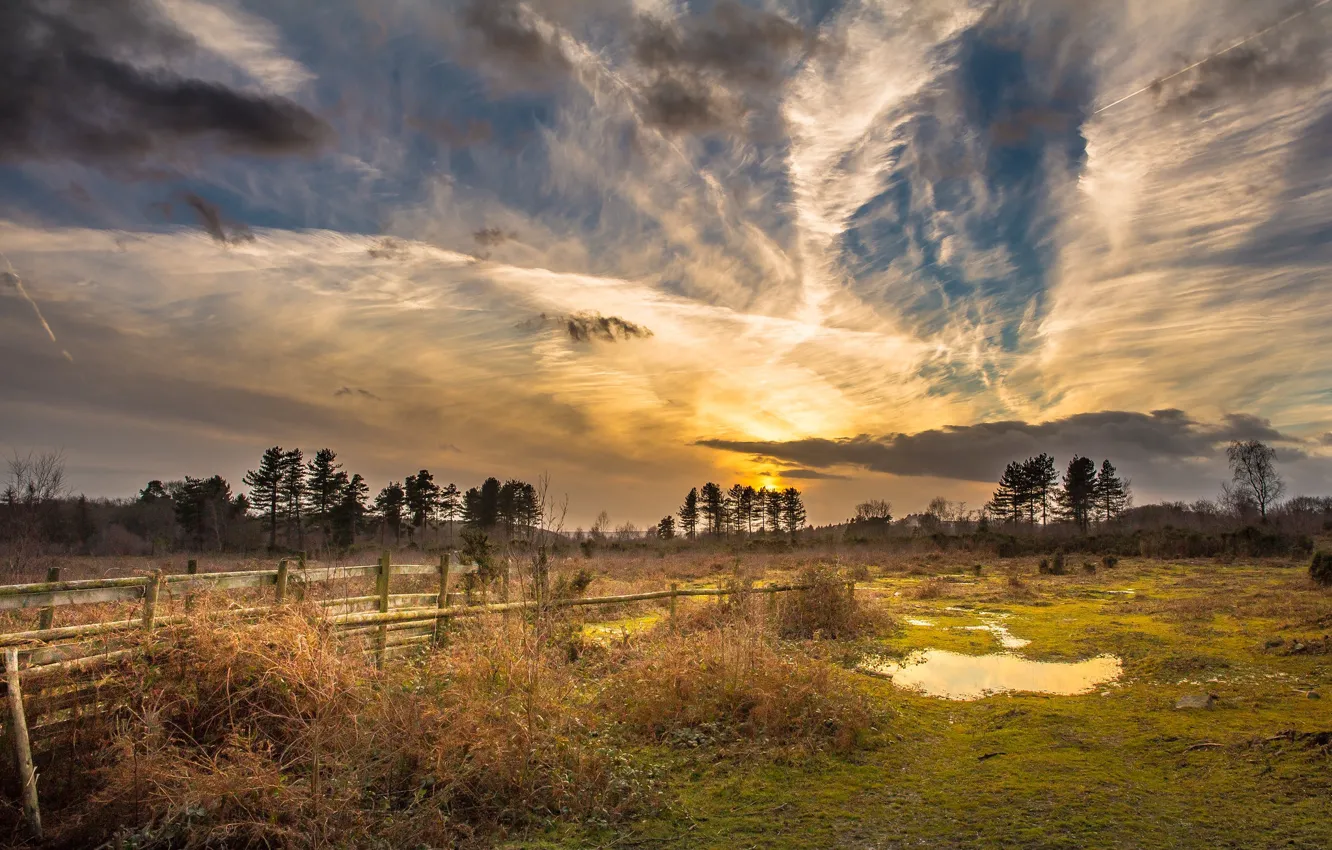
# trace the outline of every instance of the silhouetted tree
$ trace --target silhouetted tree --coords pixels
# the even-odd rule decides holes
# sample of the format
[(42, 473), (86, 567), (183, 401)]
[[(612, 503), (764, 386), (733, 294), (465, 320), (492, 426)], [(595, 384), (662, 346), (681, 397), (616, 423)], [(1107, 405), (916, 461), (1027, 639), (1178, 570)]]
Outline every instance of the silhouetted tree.
[(400, 542), (402, 526), (406, 503), (404, 487), (398, 482), (390, 482), (375, 498), (375, 507), (381, 522), (381, 543), (384, 539), (384, 529), (392, 529), (395, 535), (395, 542)]
[(278, 525), (280, 521), (284, 495), (283, 486), (286, 452), (278, 445), (264, 451), (258, 470), (247, 471), (242, 482), (250, 488), (250, 503), (262, 512), (264, 528), (269, 532), (269, 549), (275, 549)]
[(1038, 512), (1043, 525), (1048, 522), (1053, 493), (1058, 482), (1058, 476), (1053, 458), (1044, 452), (1037, 456), (1029, 459), (1023, 464), (1023, 477), (1027, 486), (1027, 501), (1030, 520), (1034, 525)]
[(331, 449), (324, 448), (318, 450), (306, 469), (306, 487), (309, 499), (309, 520), (313, 526), (319, 528), (325, 540), (331, 538), (331, 513), (338, 502), (347, 483), (346, 473), (341, 470), (341, 465), (336, 463), (336, 455)]
[(430, 519), (434, 515), (441, 491), (428, 470), (422, 469), (416, 475), (408, 477), (405, 481), (405, 502), (409, 518), (409, 538), (414, 539), (415, 530), (425, 528)]
[(1096, 506), (1097, 469), (1094, 461), (1087, 457), (1073, 456), (1063, 477), (1061, 489), (1056, 493), (1057, 513), (1060, 519), (1075, 523), (1083, 532), (1087, 530)]
[(307, 497), (305, 486), (305, 465), (301, 449), (297, 448), (284, 453), (281, 488), (287, 523), (287, 533), (289, 546), (293, 529), (296, 536), (296, 545), (299, 550), (304, 550), (304, 515)]
[(660, 539), (667, 540), (675, 539), (676, 534), (675, 521), (672, 515), (667, 515), (661, 519), (657, 526), (657, 535)]
[(467, 490), (463, 496), (462, 507), (462, 522), (469, 528), (478, 528), (482, 526), (482, 501), (480, 489), (474, 487)]
[(1239, 495), (1248, 499), (1257, 507), (1262, 521), (1266, 523), (1268, 511), (1279, 499), (1285, 490), (1285, 485), (1275, 466), (1276, 450), (1257, 440), (1240, 441), (1236, 440), (1226, 450), (1232, 474), (1232, 486)]
[(492, 528), (497, 525), (499, 518), (499, 501), (501, 485), (497, 478), (486, 478), (481, 487), (480, 494), (478, 525), (483, 528)]
[(161, 480), (151, 480), (139, 493), (137, 499), (138, 503), (149, 504), (164, 500), (169, 500), (170, 496)]
[(1109, 522), (1124, 512), (1131, 504), (1131, 494), (1129, 482), (1118, 477), (1116, 470), (1109, 460), (1104, 459), (1094, 485), (1094, 512), (1100, 521)]
[(439, 510), (442, 520), (448, 523), (451, 538), (454, 523), (458, 520), (462, 507), (462, 495), (455, 484), (450, 483), (441, 490), (439, 502)]
[(331, 520), (334, 543), (343, 548), (349, 548), (354, 545), (357, 532), (363, 527), (365, 518), (369, 510), (366, 503), (369, 493), (368, 486), (360, 474), (353, 474), (344, 487), (337, 502), (331, 512)]
[(745, 489), (743, 485), (736, 483), (726, 492), (725, 501), (728, 530), (738, 533), (743, 529), (746, 517), (745, 498)]
[(782, 493), (774, 488), (766, 488), (762, 491), (764, 504), (764, 510), (766, 530), (771, 533), (780, 533), (783, 527), (783, 502)]
[(695, 539), (700, 514), (699, 507), (699, 496), (697, 488), (692, 487), (679, 511), (680, 523), (682, 529), (688, 539)]
[(785, 530), (793, 535), (805, 526), (806, 518), (806, 511), (801, 494), (798, 489), (792, 487), (784, 490), (781, 495), (782, 511), (782, 519)]
[(709, 534), (720, 535), (724, 530), (726, 518), (725, 498), (721, 488), (717, 483), (707, 482), (700, 491), (701, 509), (707, 523)]
[(1030, 498), (1030, 488), (1027, 482), (1023, 464), (1013, 461), (1006, 466), (987, 510), (1015, 524), (1020, 521)]

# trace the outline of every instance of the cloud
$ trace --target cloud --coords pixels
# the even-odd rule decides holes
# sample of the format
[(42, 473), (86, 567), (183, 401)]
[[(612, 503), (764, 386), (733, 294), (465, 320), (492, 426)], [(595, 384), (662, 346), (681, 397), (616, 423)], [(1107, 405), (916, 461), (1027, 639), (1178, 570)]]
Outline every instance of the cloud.
[(254, 239), (249, 229), (243, 225), (232, 224), (229, 228), (218, 207), (195, 193), (185, 193), (181, 198), (195, 213), (204, 229), (219, 243), (230, 244)]
[(557, 328), (567, 334), (569, 339), (575, 343), (597, 341), (612, 342), (651, 338), (654, 333), (646, 327), (616, 316), (606, 316), (593, 312), (579, 312), (572, 314), (542, 314), (519, 324), (519, 330), (532, 331), (549, 327)]
[(210, 142), (225, 152), (259, 154), (307, 153), (319, 148), (329, 137), (328, 125), (305, 108), (286, 98), (236, 90), (217, 82), (180, 76), (169, 69), (169, 61), (194, 54), (198, 46), (147, 0), (108, 0), (93, 4), (55, 4), (38, 0), (7, 0), (0, 13), (0, 161), (69, 158), (97, 163), (134, 162), (155, 154), (171, 153), (186, 143)]
[(1187, 72), (1153, 84), (1152, 89), (1160, 108), (1181, 111), (1201, 108), (1226, 100), (1255, 98), (1283, 88), (1305, 89), (1321, 85), (1328, 77), (1327, 59), (1328, 40), (1317, 18), (1278, 28), (1251, 43), (1208, 56)]
[(361, 388), (355, 388), (343, 386), (333, 393), (334, 397), (340, 397), (356, 395), (363, 398), (367, 398), (377, 400), (382, 400), (379, 396), (368, 390)]
[(542, 27), (530, 8), (516, 0), (470, 0), (460, 10), (460, 23), (479, 38), (481, 51), (488, 61), (501, 67), (526, 85), (543, 88), (567, 76), (572, 63), (564, 53), (553, 30), (549, 27)]
[(1128, 463), (1148, 463), (1161, 460), (1184, 461), (1215, 458), (1219, 446), (1236, 438), (1297, 443), (1301, 441), (1276, 431), (1267, 420), (1244, 414), (1227, 415), (1218, 423), (1198, 422), (1179, 410), (1169, 409), (1143, 413), (1113, 411), (1079, 414), (1045, 422), (1001, 421), (948, 427), (909, 434), (867, 435), (839, 439), (813, 438), (788, 441), (701, 439), (696, 445), (728, 451), (756, 454), (820, 469), (850, 466), (901, 476), (925, 476), (967, 481), (994, 481), (1008, 462), (1047, 451), (1060, 459), (1078, 453)]
[(816, 34), (776, 14), (729, 0), (718, 0), (706, 13), (683, 16), (678, 22), (647, 16), (640, 17), (632, 42), (633, 58), (652, 78), (643, 91), (645, 117), (648, 123), (669, 130), (705, 131), (733, 124), (750, 109), (740, 104), (768, 99), (781, 83), (795, 57), (818, 44)]
[(781, 478), (797, 480), (848, 480), (850, 476), (803, 468), (780, 469), (776, 474)]
[(512, 232), (507, 233), (500, 228), (495, 227), (477, 229), (472, 235), (477, 244), (483, 247), (494, 247), (500, 245), (509, 240), (517, 238), (517, 234)]

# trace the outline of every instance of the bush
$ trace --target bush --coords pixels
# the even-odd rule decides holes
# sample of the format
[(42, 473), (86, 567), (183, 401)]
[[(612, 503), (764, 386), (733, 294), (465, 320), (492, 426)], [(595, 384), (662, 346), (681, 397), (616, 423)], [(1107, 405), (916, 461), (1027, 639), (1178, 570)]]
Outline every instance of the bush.
[(1110, 569), (1116, 568), (1119, 562), (1119, 558), (1112, 554), (1107, 554), (1102, 559), (1102, 564), (1105, 568)]
[(1309, 570), (1310, 576), (1320, 587), (1332, 587), (1332, 553), (1319, 550), (1313, 554)]
[(841, 573), (828, 566), (818, 565), (804, 568), (798, 575), (797, 583), (806, 586), (806, 590), (780, 594), (778, 605), (777, 628), (782, 637), (806, 639), (817, 638), (837, 639), (851, 637), (871, 631), (877, 626), (876, 619), (849, 590), (848, 581)]
[(1038, 572), (1041, 574), (1056, 575), (1066, 575), (1066, 569), (1065, 556), (1062, 550), (1058, 550), (1053, 555), (1051, 559), (1041, 559), (1038, 566)]
[(421, 664), (381, 672), (324, 625), (289, 609), (249, 626), (202, 616), (163, 630), (164, 643), (152, 646), (124, 672), (135, 697), (118, 734), (101, 746), (94, 786), (77, 812), (62, 812), (57, 846), (209, 847), (456, 846), (496, 829), (556, 817), (615, 819), (654, 804), (651, 787), (614, 746), (590, 733), (600, 721), (578, 694), (573, 668), (555, 646), (535, 644), (520, 626), (469, 626), (467, 637)]
[(868, 726), (869, 714), (863, 697), (850, 685), (842, 671), (825, 662), (777, 648), (761, 628), (743, 622), (701, 632), (670, 635), (650, 652), (641, 645), (628, 649), (629, 656), (601, 697), (602, 710), (618, 719), (629, 732), (656, 740), (698, 742), (692, 732), (819, 747), (829, 745), (842, 750), (852, 749)]

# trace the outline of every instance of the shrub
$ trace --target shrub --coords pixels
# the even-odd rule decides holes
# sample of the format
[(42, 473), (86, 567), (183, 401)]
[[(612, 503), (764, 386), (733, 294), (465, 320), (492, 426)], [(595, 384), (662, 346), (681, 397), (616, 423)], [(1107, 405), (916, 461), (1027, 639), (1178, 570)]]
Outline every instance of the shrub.
[(798, 574), (796, 583), (806, 586), (806, 590), (780, 594), (777, 604), (777, 630), (782, 637), (804, 639), (818, 638), (839, 639), (875, 632), (882, 624), (884, 617), (881, 611), (867, 606), (851, 592), (846, 577), (838, 571), (826, 565), (805, 566)]
[(655, 740), (693, 741), (696, 737), (683, 733), (692, 731), (818, 747), (829, 745), (844, 750), (854, 747), (868, 725), (869, 715), (863, 698), (851, 686), (843, 672), (827, 663), (776, 647), (760, 627), (741, 623), (689, 634), (669, 634), (649, 652), (641, 645), (628, 649), (629, 656), (599, 699), (606, 714), (618, 717), (626, 731)]
[(1319, 550), (1314, 553), (1311, 560), (1309, 571), (1311, 577), (1320, 587), (1332, 587), (1332, 553)]
[(62, 814), (57, 844), (70, 846), (192, 847), (455, 846), (499, 827), (559, 816), (613, 819), (653, 804), (651, 787), (616, 748), (591, 734), (599, 719), (579, 697), (572, 670), (557, 647), (534, 642), (519, 621), (489, 629), (473, 624), (465, 638), (419, 665), (376, 671), (359, 651), (319, 622), (289, 608), (250, 626), (199, 616), (163, 632), (164, 644), (152, 646), (124, 672), (135, 697), (120, 733), (102, 746), (95, 787), (79, 811)]
[(1050, 563), (1048, 559), (1042, 558), (1038, 565), (1038, 574), (1050, 574)]
[(1116, 568), (1119, 562), (1118, 557), (1112, 554), (1107, 554), (1102, 559), (1102, 564), (1105, 568), (1110, 569)]
[(1088, 560), (1084, 560), (1082, 566), (1085, 573), (1090, 574), (1096, 573), (1097, 567), (1093, 561)]

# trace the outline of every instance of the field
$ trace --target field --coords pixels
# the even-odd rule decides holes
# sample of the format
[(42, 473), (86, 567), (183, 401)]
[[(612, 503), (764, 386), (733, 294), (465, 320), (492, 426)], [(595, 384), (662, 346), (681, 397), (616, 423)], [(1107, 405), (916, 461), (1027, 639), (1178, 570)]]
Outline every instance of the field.
[[(978, 560), (940, 554), (706, 555), (684, 552), (665, 557), (603, 556), (555, 564), (556, 576), (589, 569), (594, 597), (684, 584), (729, 586), (730, 598), (683, 605), (674, 626), (661, 603), (627, 605), (546, 619), (494, 618), (458, 630), (448, 648), (379, 670), (321, 638), (299, 609), (244, 629), (201, 620), (173, 628), (174, 651), (155, 651), (151, 667), (139, 667), (134, 720), (81, 756), (79, 769), (43, 805), (57, 845), (107, 839), (117, 822), (130, 846), (343, 846), (668, 847), (1332, 847), (1332, 667), (1332, 592), (1315, 588), (1302, 564), (1124, 561), (1112, 566), (1072, 559), (1066, 575), (1041, 575), (1035, 559)], [(1005, 692), (970, 700), (943, 698), (896, 685), (919, 666), (895, 666), (929, 648), (972, 658), (1003, 653), (1043, 662), (1117, 661), (1118, 676), (1074, 696)], [(749, 581), (822, 580), (821, 591), (783, 599), (775, 609), (740, 592)], [(856, 610), (846, 610), (836, 575), (858, 578)], [(68, 565), (87, 574), (134, 570), (136, 563)], [(185, 672), (189, 686), (153, 670)]]

